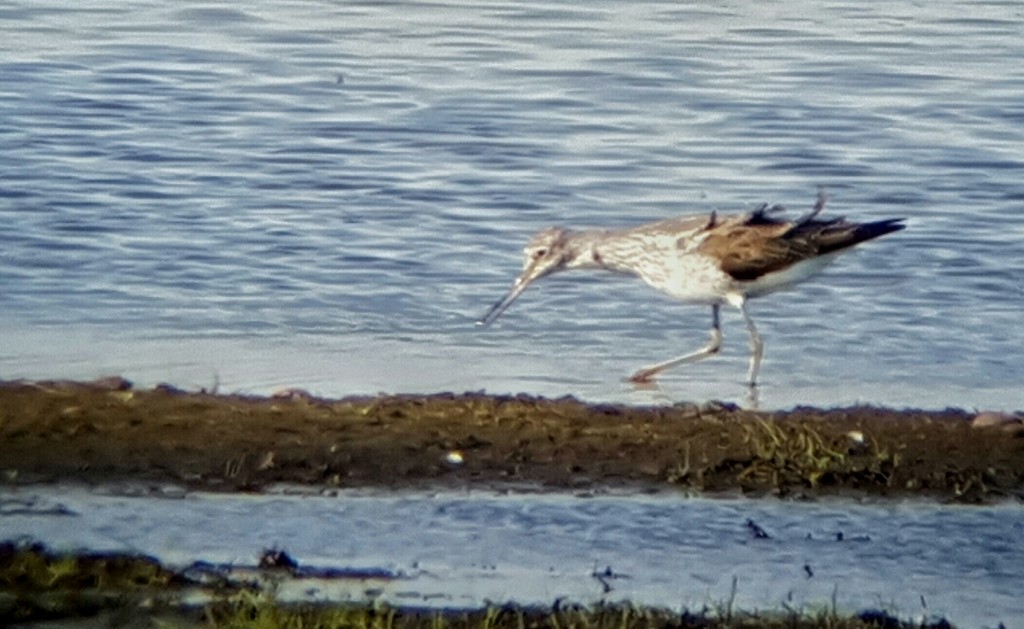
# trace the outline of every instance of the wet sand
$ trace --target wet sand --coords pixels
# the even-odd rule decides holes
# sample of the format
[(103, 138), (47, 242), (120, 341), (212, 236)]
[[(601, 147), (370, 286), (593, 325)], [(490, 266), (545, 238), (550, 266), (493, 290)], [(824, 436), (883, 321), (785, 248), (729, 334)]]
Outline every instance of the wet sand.
[(166, 483), (207, 490), (256, 491), (280, 483), (336, 487), (513, 487), (585, 490), (613, 487), (644, 491), (667, 490), (794, 497), (831, 494), (900, 497), (912, 495), (967, 502), (1024, 498), (1024, 426), (1017, 417), (955, 410), (927, 411), (864, 407), (758, 412), (717, 404), (646, 407), (586, 404), (576, 400), (476, 394), (449, 394), (318, 399), (296, 390), (269, 398), (186, 392), (167, 387), (136, 391), (124, 379), (110, 378), (94, 382), (0, 382), (0, 482), (11, 484), (64, 481)]

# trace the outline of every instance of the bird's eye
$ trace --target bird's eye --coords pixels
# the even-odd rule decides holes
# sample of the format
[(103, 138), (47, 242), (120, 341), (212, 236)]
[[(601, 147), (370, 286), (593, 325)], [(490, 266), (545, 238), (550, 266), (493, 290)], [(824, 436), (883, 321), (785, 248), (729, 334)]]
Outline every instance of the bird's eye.
[(547, 254), (547, 249), (541, 248), (542, 249), (538, 249), (534, 250), (533, 254), (533, 258), (535, 259), (539, 259), (543, 257)]

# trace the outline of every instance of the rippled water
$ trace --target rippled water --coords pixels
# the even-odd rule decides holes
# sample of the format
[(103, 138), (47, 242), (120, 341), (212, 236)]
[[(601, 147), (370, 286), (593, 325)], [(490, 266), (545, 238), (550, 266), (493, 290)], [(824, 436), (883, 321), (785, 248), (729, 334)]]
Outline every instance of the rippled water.
[(753, 311), (767, 342), (762, 404), (875, 402), (900, 405), (1022, 408), (1024, 305), (1024, 10), (1018, 3), (806, 2), (690, 6), (673, 2), (368, 3), (262, 0), (253, 4), (10, 0), (0, 16), (0, 377), (88, 377), (117, 371), (140, 382), (260, 392), (291, 384), (327, 394), (481, 389), (651, 403), (741, 396), (747, 348), (742, 322), (729, 312), (723, 356), (671, 374), (658, 391), (634, 391), (621, 380), (638, 367), (703, 344), (710, 319), (705, 308), (679, 305), (630, 279), (596, 275), (560, 276), (529, 292), (493, 329), (477, 330), (472, 323), (508, 286), (529, 233), (550, 224), (620, 226), (683, 213), (745, 210), (762, 201), (784, 202), (803, 212), (823, 185), (832, 193), (830, 212), (864, 220), (906, 215), (909, 230), (868, 245), (801, 289), (754, 303)]
[[(363, 599), (366, 595), (408, 605), (479, 606), (485, 601), (551, 604), (559, 597), (581, 603), (624, 600), (673, 608), (714, 607), (728, 600), (736, 577), (736, 606), (743, 609), (781, 609), (783, 605), (829, 608), (834, 597), (840, 609), (852, 612), (874, 607), (905, 617), (945, 617), (963, 627), (1010, 625), (1024, 617), (1020, 592), (1024, 587), (1021, 509), (1014, 507), (943, 507), (925, 504), (784, 503), (769, 501), (684, 499), (677, 496), (637, 496), (497, 495), (486, 493), (391, 494), (343, 493), (336, 496), (241, 496), (180, 494), (175, 498), (41, 487), (0, 494), (0, 540), (27, 536), (57, 548), (81, 548), (149, 554), (182, 567), (197, 560), (251, 567), (265, 548), (286, 549), (304, 568), (383, 569), (400, 577), (396, 581), (297, 583), (281, 595), (334, 599)], [(746, 521), (753, 520), (769, 537), (756, 539)]]

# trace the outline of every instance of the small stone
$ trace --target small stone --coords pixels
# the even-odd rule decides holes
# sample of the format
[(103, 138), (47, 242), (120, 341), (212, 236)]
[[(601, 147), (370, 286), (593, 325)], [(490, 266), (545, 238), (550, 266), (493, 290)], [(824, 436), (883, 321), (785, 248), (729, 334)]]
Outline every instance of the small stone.
[(464, 457), (461, 451), (454, 450), (447, 453), (444, 458), (444, 462), (448, 465), (452, 467), (458, 467), (464, 464)]
[(313, 395), (307, 391), (300, 388), (290, 387), (288, 388), (279, 389), (271, 393), (271, 398), (295, 401), (299, 400), (306, 401), (313, 400)]
[(1017, 415), (1006, 413), (990, 411), (984, 411), (977, 414), (971, 421), (972, 428), (983, 428), (1021, 424), (1023, 419)]

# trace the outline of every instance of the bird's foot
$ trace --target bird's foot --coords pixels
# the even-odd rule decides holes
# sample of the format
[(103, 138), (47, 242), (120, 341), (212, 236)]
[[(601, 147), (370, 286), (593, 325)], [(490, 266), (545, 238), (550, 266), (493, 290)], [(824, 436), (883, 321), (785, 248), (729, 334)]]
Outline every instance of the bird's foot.
[(748, 410), (759, 410), (760, 406), (760, 390), (756, 382), (749, 382), (748, 385), (747, 394), (745, 397), (746, 406)]

